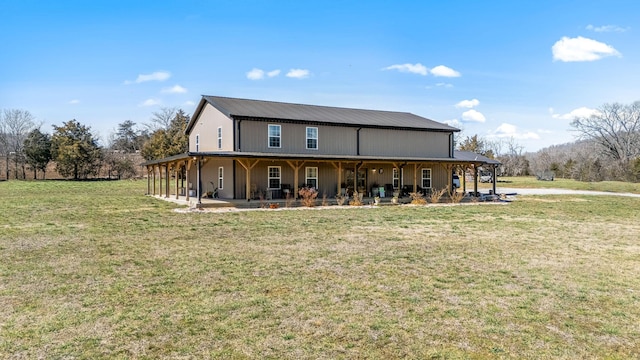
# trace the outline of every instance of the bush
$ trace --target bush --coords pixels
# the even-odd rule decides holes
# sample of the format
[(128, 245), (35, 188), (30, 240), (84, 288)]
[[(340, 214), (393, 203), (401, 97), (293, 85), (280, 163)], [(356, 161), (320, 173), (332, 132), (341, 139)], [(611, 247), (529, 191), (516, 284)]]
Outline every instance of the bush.
[(411, 199), (411, 204), (418, 205), (426, 205), (427, 203), (426, 199), (424, 198), (422, 193), (418, 192), (413, 192), (409, 194), (412, 200)]
[(299, 189), (299, 196), (301, 197), (301, 201), (302, 205), (307, 207), (311, 207), (315, 206), (318, 193), (315, 189), (307, 187), (304, 187)]
[(439, 203), (440, 200), (444, 194), (447, 190), (447, 188), (444, 188), (440, 190), (435, 190), (435, 189), (430, 193), (429, 198), (432, 204), (433, 203)]

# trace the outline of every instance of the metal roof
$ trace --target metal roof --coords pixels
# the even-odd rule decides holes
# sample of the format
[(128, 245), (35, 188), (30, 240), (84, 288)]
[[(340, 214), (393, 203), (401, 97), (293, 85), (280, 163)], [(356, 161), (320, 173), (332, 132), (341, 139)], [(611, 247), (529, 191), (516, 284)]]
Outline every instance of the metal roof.
[(405, 112), (401, 112), (347, 108), (299, 104), (257, 100), (242, 99), (214, 96), (204, 96), (194, 116), (201, 110), (205, 101), (229, 117), (270, 120), (269, 119), (299, 122), (337, 124), (347, 126), (398, 128), (452, 132), (461, 131), (458, 129), (429, 119)]
[(499, 165), (501, 164), (498, 160), (492, 159), (477, 153), (465, 151), (454, 151), (454, 158), (465, 161), (472, 162), (484, 163), (490, 165)]

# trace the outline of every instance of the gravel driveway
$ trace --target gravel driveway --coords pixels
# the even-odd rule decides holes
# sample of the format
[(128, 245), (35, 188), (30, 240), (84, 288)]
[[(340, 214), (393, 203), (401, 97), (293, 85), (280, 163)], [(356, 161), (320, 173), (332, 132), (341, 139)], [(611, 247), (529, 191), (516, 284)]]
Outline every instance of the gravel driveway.
[(546, 189), (538, 188), (540, 189), (498, 187), (497, 188), (497, 194), (507, 194), (530, 195), (599, 195), (618, 196), (633, 197), (640, 198), (640, 194), (626, 193), (620, 193), (597, 191), (578, 190), (558, 189)]

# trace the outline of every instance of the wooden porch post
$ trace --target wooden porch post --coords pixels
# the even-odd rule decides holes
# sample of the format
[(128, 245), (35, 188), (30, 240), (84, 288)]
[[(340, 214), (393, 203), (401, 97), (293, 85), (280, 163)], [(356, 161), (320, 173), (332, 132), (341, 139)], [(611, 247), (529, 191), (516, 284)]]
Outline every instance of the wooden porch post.
[(150, 173), (150, 167), (148, 166), (146, 167), (147, 175), (147, 195), (149, 195), (151, 191), (151, 187), (150, 180), (151, 180)]
[(180, 162), (175, 162), (174, 164), (175, 182), (176, 180), (175, 193), (175, 199), (179, 199), (179, 174)]
[(166, 174), (165, 183), (165, 190), (166, 190), (165, 194), (165, 198), (169, 198), (170, 194), (170, 189), (169, 182), (170, 178), (169, 171), (169, 163), (166, 163), (165, 166), (165, 176)]
[(189, 172), (191, 167), (192, 161), (193, 160), (189, 159), (186, 162), (186, 169), (185, 173), (186, 173), (187, 186), (185, 189), (186, 201), (189, 202), (190, 198), (189, 189), (190, 191), (188, 184), (189, 186)]
[(153, 194), (155, 197), (156, 193), (156, 166), (154, 165), (152, 165), (153, 187)]
[(418, 165), (416, 162), (414, 165), (414, 172), (413, 187), (413, 191), (414, 193), (417, 192), (417, 177)]
[(251, 171), (257, 164), (260, 160), (259, 159), (254, 162), (248, 159), (238, 159), (237, 162), (245, 169), (246, 173), (246, 180), (245, 178), (246, 184), (246, 199), (249, 200), (251, 199)]
[(337, 196), (341, 196), (341, 192), (342, 188), (341, 187), (342, 173), (342, 169), (341, 162), (338, 162), (338, 169), (337, 188)]
[(162, 165), (160, 164), (158, 164), (158, 174), (159, 176), (158, 181), (159, 193), (159, 197), (162, 197), (163, 193), (163, 187), (162, 180), (163, 176), (162, 169)]
[(299, 171), (301, 167), (305, 164), (305, 161), (296, 161), (294, 162), (290, 161), (286, 161), (293, 170), (294, 172), (294, 199), (298, 199), (298, 194), (299, 188), (298, 190), (299, 176)]

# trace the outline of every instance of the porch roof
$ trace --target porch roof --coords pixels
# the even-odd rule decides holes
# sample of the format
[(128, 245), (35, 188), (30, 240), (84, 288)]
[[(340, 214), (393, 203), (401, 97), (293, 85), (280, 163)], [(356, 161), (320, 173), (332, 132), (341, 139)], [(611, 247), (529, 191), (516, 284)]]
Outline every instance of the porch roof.
[(205, 157), (242, 158), (259, 158), (273, 160), (304, 160), (327, 161), (346, 161), (357, 162), (361, 161), (398, 162), (410, 162), (455, 163), (462, 164), (466, 163), (494, 165), (501, 165), (499, 161), (472, 152), (454, 151), (455, 158), (429, 157), (390, 157), (386, 156), (340, 155), (300, 154), (282, 153), (244, 152), (223, 151), (217, 151), (213, 152), (190, 152), (176, 155), (161, 159), (147, 161), (141, 164), (141, 166), (148, 166), (186, 160), (192, 157), (196, 157), (200, 156)]

